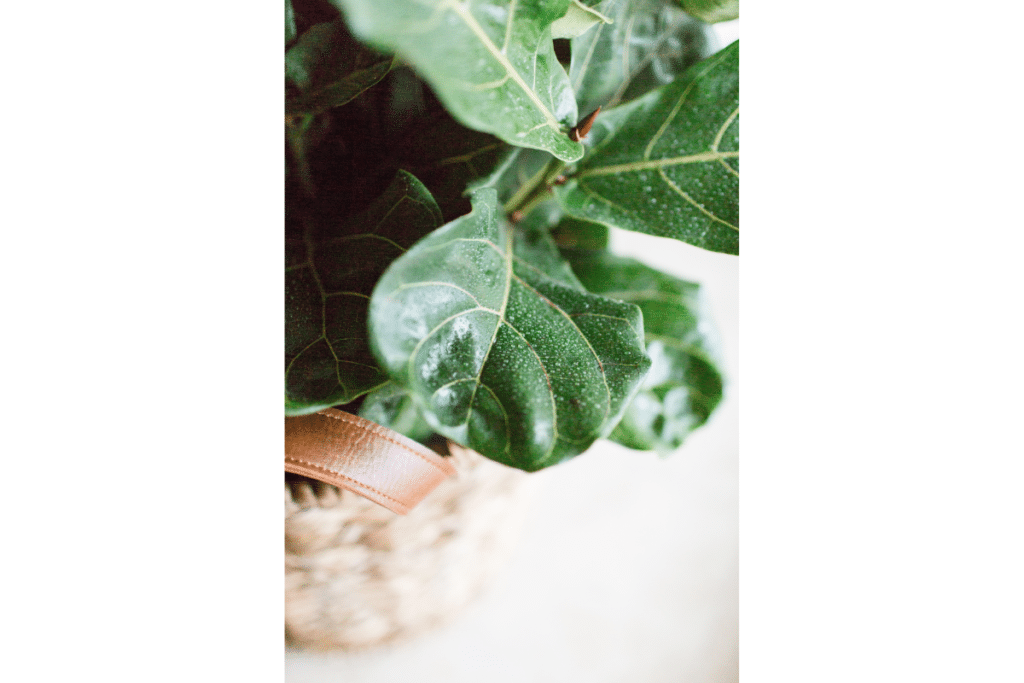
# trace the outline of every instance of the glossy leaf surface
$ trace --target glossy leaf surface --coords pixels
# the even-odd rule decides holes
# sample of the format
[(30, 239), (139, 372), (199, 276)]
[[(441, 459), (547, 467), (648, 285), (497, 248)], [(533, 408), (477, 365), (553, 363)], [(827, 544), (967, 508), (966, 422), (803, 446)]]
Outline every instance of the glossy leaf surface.
[(641, 387), (610, 438), (631, 448), (669, 452), (679, 447), (689, 433), (705, 423), (722, 398), (723, 385), (717, 348), (717, 337), (703, 301), (699, 285), (678, 279), (651, 268), (635, 260), (590, 250), (566, 252), (578, 277), (590, 291), (638, 305), (643, 312), (648, 353), (652, 360), (652, 366)]
[(367, 312), (370, 294), (380, 275), (391, 262), (415, 242), (441, 224), (441, 215), (429, 193), (416, 178), (400, 171), (391, 186), (365, 211), (340, 224), (319, 225), (307, 224), (303, 240), (286, 240), (286, 281), (285, 374), (287, 415), (300, 415), (350, 401), (387, 381), (369, 350), (367, 335)]
[(503, 219), (494, 189), (486, 188), (473, 193), (473, 212), (434, 232), (393, 263), (375, 288), (370, 309), (370, 337), (375, 356), (391, 378), (413, 394), (433, 430), (497, 461), (532, 472), (577, 455), (613, 428), (650, 365), (644, 351), (642, 317), (637, 306), (594, 295), (550, 276), (530, 262), (538, 262), (537, 250), (555, 250), (551, 242), (516, 242), (516, 234)]
[(422, 417), (411, 395), (404, 389), (393, 382), (388, 382), (367, 394), (358, 411), (359, 416), (398, 432), (414, 440), (422, 442), (427, 440), (434, 432)]
[(599, 106), (608, 109), (636, 98), (661, 85), (671, 82), (688, 68), (713, 52), (715, 39), (709, 26), (663, 0), (604, 0), (596, 9), (610, 14), (615, 22), (600, 25), (574, 39), (572, 43), (572, 58), (569, 74), (580, 112), (591, 112)]
[(350, 36), (342, 19), (316, 24), (300, 36), (298, 40), (285, 54), (286, 80), (296, 89), (286, 101), (286, 114), (313, 114), (345, 104), (382, 79), (392, 68), (394, 58), (382, 55), (360, 44)]
[(739, 18), (739, 0), (677, 0), (687, 13), (709, 23), (715, 23)]
[(581, 158), (583, 146), (570, 140), (565, 133), (576, 121), (577, 108), (567, 74), (555, 56), (550, 25), (567, 12), (570, 0), (342, 0), (334, 0), (342, 8), (355, 34), (383, 49), (394, 50), (411, 63), (431, 86), (453, 116), (466, 126), (495, 135), (513, 145), (543, 149), (568, 162)]
[(612, 226), (677, 239), (712, 251), (739, 254), (739, 130), (738, 41), (712, 57), (690, 68), (682, 77), (630, 103), (615, 108), (599, 116), (587, 140), (592, 146), (564, 186), (554, 188), (556, 196), (568, 215)]

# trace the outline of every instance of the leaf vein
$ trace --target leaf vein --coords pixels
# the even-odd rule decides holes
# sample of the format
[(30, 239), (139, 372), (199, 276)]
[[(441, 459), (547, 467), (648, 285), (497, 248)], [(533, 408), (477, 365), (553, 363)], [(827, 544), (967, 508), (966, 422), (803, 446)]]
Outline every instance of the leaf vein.
[(723, 51), (715, 58), (711, 58), (705, 68), (693, 77), (689, 84), (686, 87), (663, 124), (652, 138), (646, 148), (643, 156), (644, 160), (650, 159), (654, 147), (665, 131), (678, 113), (684, 101), (692, 90), (709, 71), (720, 64), (724, 58), (728, 56), (727, 51)]
[(690, 155), (632, 162), (621, 164), (587, 169), (574, 177), (579, 178), (594, 176), (608, 175), (652, 169), (659, 169), (671, 166), (717, 161), (727, 158), (739, 158), (739, 151), (722, 152), (714, 151), (709, 151)]
[(739, 107), (737, 107), (727, 118), (718, 131), (711, 147), (711, 150), (717, 152), (723, 138), (725, 132), (738, 115), (739, 111)]
[(499, 50), (488, 34), (483, 29), (472, 14), (463, 6), (454, 2), (444, 3), (456, 13), (478, 38), (487, 50), (507, 71), (512, 78), (523, 90), (546, 120), (546, 125), (558, 132), (560, 128), (557, 120), (535, 93), (527, 84), (503, 52)]
[(501, 321), (519, 336), (533, 354), (537, 361), (544, 375), (547, 385), (552, 408), (552, 433), (551, 444), (548, 450), (540, 459), (541, 463), (549, 457), (553, 452), (559, 438), (558, 425), (558, 411), (550, 375), (538, 353), (526, 338), (524, 334), (520, 331), (508, 320)]
[[(643, 342), (642, 334), (638, 331), (628, 319), (617, 316), (613, 316), (605, 314), (587, 312), (574, 314), (570, 317), (583, 317), (587, 316), (594, 317), (598, 317), (621, 321), (627, 324), (630, 329), (637, 337), (638, 341)], [(603, 294), (600, 296), (607, 296)]]
[(417, 343), (410, 354), (408, 364), (408, 371), (409, 385), (412, 386), (414, 378), (414, 362), (419, 351), (427, 340), (428, 340), (448, 323), (460, 317), (476, 311), (481, 310), (494, 314), (493, 310), (481, 307), (474, 307), (450, 316), (437, 325), (421, 339)]
[(659, 174), (664, 181), (677, 193), (696, 208), (702, 213), (709, 217), (712, 221), (720, 223), (739, 233), (738, 227), (720, 218), (706, 209), (691, 197), (668, 178), (663, 169), (659, 169)]
[[(495, 344), (502, 322), (505, 321), (505, 313), (510, 296), (512, 276), (512, 252), (513, 236), (511, 231), (507, 231), (506, 238), (506, 252), (502, 254), (506, 264), (506, 283), (504, 297), (500, 308), (497, 313), (498, 321), (487, 349), (476, 376), (477, 382), (470, 399), (464, 424), (468, 424), (484, 369)], [(492, 242), (486, 242), (497, 250), (497, 246)]]
[(423, 281), (412, 283), (404, 283), (393, 290), (390, 297), (402, 290), (421, 287), (442, 286), (455, 289), (467, 295), (476, 303), (478, 308), (494, 313), (499, 312), (484, 306), (472, 293), (465, 289), (454, 284), (440, 281)]

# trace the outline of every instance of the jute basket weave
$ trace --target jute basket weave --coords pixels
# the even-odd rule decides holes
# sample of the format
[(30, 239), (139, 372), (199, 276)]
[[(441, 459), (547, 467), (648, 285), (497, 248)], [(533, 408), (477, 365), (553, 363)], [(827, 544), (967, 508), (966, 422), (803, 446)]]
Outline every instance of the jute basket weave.
[(398, 515), (350, 491), (293, 475), (287, 475), (285, 489), (286, 589), (285, 633), (287, 646), (321, 650), (357, 650), (408, 638), (453, 619), (483, 588), (509, 558), (520, 535), (530, 496), (529, 478), (524, 472), (495, 463), (469, 450), (450, 443), (451, 461), (458, 473), (443, 482), (406, 516)]

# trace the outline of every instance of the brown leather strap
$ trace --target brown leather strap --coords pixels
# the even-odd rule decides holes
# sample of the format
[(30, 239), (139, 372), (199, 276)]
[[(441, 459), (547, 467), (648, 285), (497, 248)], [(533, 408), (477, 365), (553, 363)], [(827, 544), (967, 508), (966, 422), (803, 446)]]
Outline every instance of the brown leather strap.
[(315, 479), (353, 491), (403, 516), (447, 477), (455, 473), (454, 468), (443, 458), (424, 446), (392, 430), (354, 415), (330, 408), (314, 414), (298, 417), (286, 418), (285, 431), (286, 440), (285, 471)]

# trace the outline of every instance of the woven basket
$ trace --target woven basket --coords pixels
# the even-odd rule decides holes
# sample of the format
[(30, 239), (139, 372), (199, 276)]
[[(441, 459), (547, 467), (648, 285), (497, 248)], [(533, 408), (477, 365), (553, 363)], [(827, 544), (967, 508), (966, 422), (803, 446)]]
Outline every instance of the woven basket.
[(529, 479), (524, 472), (498, 464), (455, 444), (449, 444), (450, 458), (458, 474), (444, 481), (407, 515), (402, 517), (352, 492), (294, 475), (286, 475), (285, 491), (286, 593), (285, 629), (287, 646), (320, 650), (356, 650), (406, 639), (450, 620), (480, 592), (511, 556), (521, 531), (530, 495)]

